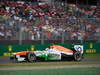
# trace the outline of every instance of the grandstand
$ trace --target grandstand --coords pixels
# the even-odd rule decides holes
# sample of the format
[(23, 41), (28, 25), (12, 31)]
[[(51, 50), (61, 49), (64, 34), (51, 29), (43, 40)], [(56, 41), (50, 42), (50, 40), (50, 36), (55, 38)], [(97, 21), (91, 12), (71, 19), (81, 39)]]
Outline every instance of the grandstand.
[(90, 0), (68, 0), (8, 0), (10, 1), (3, 0), (3, 1), (1, 0), (0, 5), (0, 44), (29, 44), (42, 43), (40, 44), (49, 43), (61, 43), (63, 44), (67, 42), (72, 42), (70, 43), (77, 42), (100, 42), (100, 5), (100, 0), (91, 1), (90, 3)]

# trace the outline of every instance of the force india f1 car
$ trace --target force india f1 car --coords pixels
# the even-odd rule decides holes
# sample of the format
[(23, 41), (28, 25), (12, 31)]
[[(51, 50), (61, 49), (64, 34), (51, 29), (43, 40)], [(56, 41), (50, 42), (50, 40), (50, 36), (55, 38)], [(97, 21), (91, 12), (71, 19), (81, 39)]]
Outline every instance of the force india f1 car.
[(40, 59), (49, 60), (62, 60), (63, 58), (66, 59), (70, 59), (68, 58), (72, 59), (76, 61), (81, 61), (83, 56), (83, 46), (81, 45), (76, 45), (71, 49), (69, 49), (59, 45), (53, 45), (51, 46), (49, 47), (51, 48), (46, 48), (45, 50), (41, 51), (25, 51), (14, 53), (12, 53), (12, 57), (11, 55), (10, 59), (15, 60), (19, 62), (24, 61), (33, 62)]

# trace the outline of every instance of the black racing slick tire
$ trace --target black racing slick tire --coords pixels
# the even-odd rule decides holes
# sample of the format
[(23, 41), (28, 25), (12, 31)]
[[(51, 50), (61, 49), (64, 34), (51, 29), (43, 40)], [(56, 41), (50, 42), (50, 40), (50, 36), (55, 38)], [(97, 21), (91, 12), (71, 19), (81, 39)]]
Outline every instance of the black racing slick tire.
[(28, 62), (35, 62), (36, 60), (36, 55), (35, 54), (30, 52), (30, 53), (27, 54), (27, 58)]
[(82, 56), (81, 52), (77, 51), (78, 52), (75, 52), (73, 56), (74, 56), (74, 60), (77, 61), (81, 61), (82, 60)]

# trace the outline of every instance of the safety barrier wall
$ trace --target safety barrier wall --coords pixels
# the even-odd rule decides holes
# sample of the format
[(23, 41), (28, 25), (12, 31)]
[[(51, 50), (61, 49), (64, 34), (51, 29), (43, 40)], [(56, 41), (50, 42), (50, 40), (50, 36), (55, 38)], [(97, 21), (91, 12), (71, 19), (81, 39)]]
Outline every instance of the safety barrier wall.
[[(37, 45), (7, 45), (3, 46), (5, 45), (0, 45), (0, 56), (11, 56), (9, 55), (13, 52), (25, 51), (29, 51), (40, 50), (45, 50), (45, 48), (47, 48), (53, 44), (39, 44)], [(78, 43), (75, 43), (71, 44), (58, 44), (61, 45), (67, 48), (70, 48), (75, 45), (83, 45), (84, 49), (84, 53), (86, 54), (87, 52), (87, 54), (96, 53), (100, 53), (100, 43), (84, 43), (82, 44)]]

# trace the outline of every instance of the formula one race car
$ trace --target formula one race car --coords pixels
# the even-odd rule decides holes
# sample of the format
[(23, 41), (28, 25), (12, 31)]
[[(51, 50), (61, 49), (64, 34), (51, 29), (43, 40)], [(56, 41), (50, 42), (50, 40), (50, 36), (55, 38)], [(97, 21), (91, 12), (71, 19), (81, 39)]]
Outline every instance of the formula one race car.
[(50, 48), (46, 48), (45, 50), (40, 51), (36, 50), (38, 51), (24, 51), (20, 52), (12, 53), (12, 56), (10, 58), (11, 60), (15, 60), (19, 62), (24, 61), (34, 62), (34, 61), (42, 59), (47, 60), (58, 60), (69, 59), (69, 58), (74, 60), (77, 61), (81, 61), (83, 56), (83, 46), (81, 45), (76, 45), (71, 49), (69, 49), (59, 45), (54, 45), (50, 46)]

